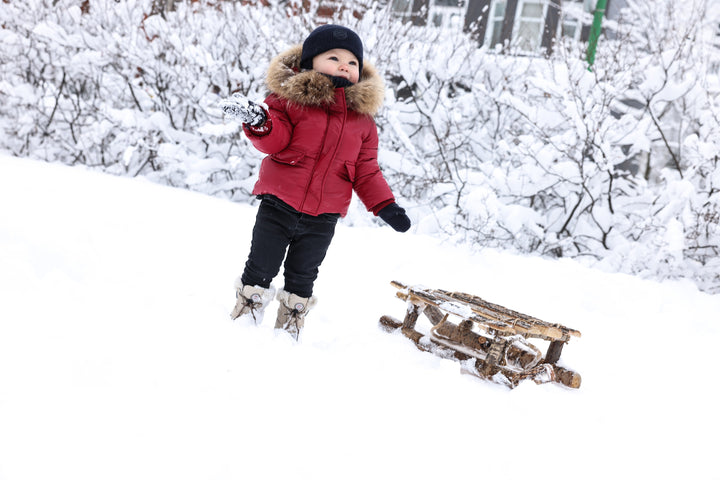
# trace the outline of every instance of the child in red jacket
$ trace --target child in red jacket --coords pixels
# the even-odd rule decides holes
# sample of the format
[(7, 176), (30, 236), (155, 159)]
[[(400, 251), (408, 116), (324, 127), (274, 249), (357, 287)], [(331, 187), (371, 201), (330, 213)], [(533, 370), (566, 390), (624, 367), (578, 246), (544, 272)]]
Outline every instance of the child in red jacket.
[(262, 107), (237, 95), (221, 103), (226, 114), (243, 122), (244, 132), (258, 150), (265, 154), (253, 193), (262, 199), (256, 218), (250, 252), (242, 276), (236, 281), (237, 301), (231, 317), (249, 316), (259, 323), (264, 309), (275, 295), (270, 283), (278, 273), (284, 259), (284, 287), (276, 297), (280, 302), (275, 328), (287, 331), (297, 340), (307, 312), (315, 303), (313, 285), (334, 233), (337, 219), (347, 213), (353, 190), (368, 209), (398, 231), (407, 232), (412, 222), (398, 205), (377, 163), (378, 137), (373, 116), (380, 108), (384, 94), (382, 79), (371, 64), (363, 63), (363, 44), (355, 32), (340, 25), (323, 25), (312, 32), (302, 44), (292, 48), (272, 60), (266, 79), (270, 92)]

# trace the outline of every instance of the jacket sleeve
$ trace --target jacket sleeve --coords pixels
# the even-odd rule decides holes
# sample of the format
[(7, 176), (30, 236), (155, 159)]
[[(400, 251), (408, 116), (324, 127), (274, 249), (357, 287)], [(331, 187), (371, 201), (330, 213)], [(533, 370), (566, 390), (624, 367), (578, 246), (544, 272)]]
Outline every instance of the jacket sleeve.
[(256, 149), (265, 154), (272, 154), (277, 153), (283, 150), (289, 145), (293, 128), (286, 109), (287, 103), (281, 100), (274, 95), (271, 95), (264, 100), (268, 108), (268, 119), (263, 127), (257, 128), (253, 128), (243, 123), (243, 130)]
[(386, 205), (395, 201), (394, 197), (390, 188), (380, 169), (377, 158), (378, 154), (378, 140), (377, 129), (373, 121), (372, 125), (363, 141), (355, 167), (355, 178), (353, 184), (353, 188), (360, 199), (366, 207), (368, 211), (372, 211), (377, 215), (378, 206), (382, 204)]

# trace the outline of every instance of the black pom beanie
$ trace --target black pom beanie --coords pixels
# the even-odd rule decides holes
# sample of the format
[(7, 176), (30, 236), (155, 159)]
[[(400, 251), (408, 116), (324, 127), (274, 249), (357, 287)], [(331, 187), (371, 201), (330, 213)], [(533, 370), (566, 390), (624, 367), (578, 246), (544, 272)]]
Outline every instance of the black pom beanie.
[(359, 73), (362, 74), (363, 60), (363, 50), (362, 41), (356, 33), (348, 28), (337, 25), (327, 24), (319, 27), (312, 31), (303, 43), (302, 50), (300, 67), (303, 69), (312, 69), (312, 61), (315, 56), (332, 49), (339, 48), (347, 50), (354, 54), (358, 60)]

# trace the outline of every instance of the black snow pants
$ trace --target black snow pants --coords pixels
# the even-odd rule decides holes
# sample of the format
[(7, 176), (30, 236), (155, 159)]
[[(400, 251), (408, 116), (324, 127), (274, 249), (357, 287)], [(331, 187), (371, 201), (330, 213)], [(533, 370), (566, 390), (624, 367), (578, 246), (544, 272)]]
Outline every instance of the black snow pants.
[(279, 271), (284, 259), (284, 290), (292, 294), (307, 298), (312, 295), (314, 283), (318, 275), (319, 269), (334, 235), (336, 225), (340, 215), (327, 213), (316, 216), (301, 213), (274, 196), (264, 195), (259, 206), (253, 231), (250, 253), (241, 279), (243, 284), (268, 288)]

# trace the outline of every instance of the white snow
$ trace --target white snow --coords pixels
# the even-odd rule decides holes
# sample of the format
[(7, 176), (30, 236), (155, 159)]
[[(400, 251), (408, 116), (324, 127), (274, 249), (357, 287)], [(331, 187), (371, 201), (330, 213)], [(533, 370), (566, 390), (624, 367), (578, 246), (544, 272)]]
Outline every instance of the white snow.
[[(310, 313), (299, 345), (272, 330), (275, 302), (259, 328), (230, 320), (234, 280), (245, 262), (256, 209), (191, 192), (65, 166), (0, 155), (0, 480), (71, 480), (381, 479), (492, 478), (515, 479), (719, 479), (716, 463), (720, 426), (717, 366), (719, 295), (702, 294), (689, 282), (655, 282), (589, 269), (572, 260), (554, 261), (487, 250), (477, 254), (417, 233), (400, 234), (387, 227), (350, 227), (341, 222), (315, 288), (319, 305)], [(582, 331), (563, 349), (562, 364), (583, 374), (580, 390), (525, 382), (514, 390), (460, 373), (460, 364), (418, 351), (405, 337), (384, 333), (377, 326), (380, 315), (403, 316), (406, 308), (389, 282), (393, 280), (471, 293), (509, 308)]]

